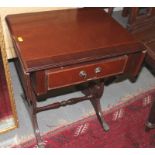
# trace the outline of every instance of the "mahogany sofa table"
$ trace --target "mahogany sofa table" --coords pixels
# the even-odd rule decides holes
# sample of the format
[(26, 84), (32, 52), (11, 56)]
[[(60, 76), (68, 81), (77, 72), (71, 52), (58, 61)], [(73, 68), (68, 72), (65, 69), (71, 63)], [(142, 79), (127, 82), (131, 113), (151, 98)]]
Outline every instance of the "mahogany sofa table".
[[(134, 37), (130, 34), (109, 15), (100, 8), (81, 8), (79, 9), (73, 9), (22, 14), (12, 15), (8, 15), (6, 19), (11, 35), (17, 57), (16, 61), (16, 65), (24, 90), (26, 99), (28, 102), (33, 125), (38, 145), (40, 147), (44, 146), (42, 138), (40, 135), (36, 115), (39, 112), (60, 107), (67, 104), (71, 104), (86, 100), (90, 100), (96, 112), (98, 118), (104, 130), (108, 131), (109, 127), (103, 118), (100, 105), (100, 99), (103, 93), (104, 84), (103, 79), (120, 75), (124, 76), (130, 79), (136, 77), (140, 69), (146, 52), (144, 46), (133, 38)], [(43, 107), (38, 107), (36, 102), (39, 97), (45, 96), (52, 90), (64, 87), (77, 85), (77, 84), (86, 83), (90, 83), (88, 88), (82, 91), (84, 96), (77, 98), (73, 98), (66, 101), (57, 102)]]

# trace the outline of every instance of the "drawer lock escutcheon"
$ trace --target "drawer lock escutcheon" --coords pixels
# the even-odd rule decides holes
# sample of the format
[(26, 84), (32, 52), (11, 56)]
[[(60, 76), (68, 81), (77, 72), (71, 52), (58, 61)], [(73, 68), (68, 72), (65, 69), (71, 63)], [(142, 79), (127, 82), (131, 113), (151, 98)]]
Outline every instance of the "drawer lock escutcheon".
[(79, 76), (83, 78), (86, 78), (87, 76), (87, 75), (86, 71), (82, 71), (84, 70), (80, 71)]

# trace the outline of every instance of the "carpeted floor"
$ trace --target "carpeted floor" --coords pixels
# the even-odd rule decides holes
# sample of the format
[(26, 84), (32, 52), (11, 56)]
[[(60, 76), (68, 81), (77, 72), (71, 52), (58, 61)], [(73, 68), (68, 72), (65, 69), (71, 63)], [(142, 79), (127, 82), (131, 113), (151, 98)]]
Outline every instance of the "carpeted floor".
[[(145, 131), (145, 122), (147, 119), (148, 113), (151, 106), (152, 100), (155, 93), (155, 88), (143, 94), (137, 96), (130, 100), (125, 103), (121, 103), (121, 104), (116, 106), (105, 113), (104, 114), (105, 117), (110, 126), (110, 132), (104, 132), (99, 123), (95, 115), (79, 121), (68, 126), (62, 127), (54, 131), (46, 133), (43, 137), (46, 142), (46, 148), (56, 148), (60, 147), (63, 148), (155, 148), (155, 129), (148, 132)], [(31, 140), (24, 143), (20, 145), (14, 147), (36, 147), (35, 139), (31, 139)]]

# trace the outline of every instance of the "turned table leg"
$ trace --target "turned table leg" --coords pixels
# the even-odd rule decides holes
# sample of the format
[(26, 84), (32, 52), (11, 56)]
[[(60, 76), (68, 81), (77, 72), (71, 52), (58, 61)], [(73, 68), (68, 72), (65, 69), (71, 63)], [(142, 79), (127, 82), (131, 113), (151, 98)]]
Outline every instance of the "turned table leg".
[(33, 128), (33, 129), (35, 136), (37, 144), (37, 147), (42, 148), (46, 147), (45, 146), (45, 144), (40, 134), (39, 128), (37, 120), (36, 105), (35, 103), (30, 103), (29, 99), (28, 101), (25, 95), (23, 93), (21, 96), (25, 105), (26, 106), (30, 116), (31, 121)]
[(155, 128), (155, 101), (154, 101), (151, 108), (149, 115), (148, 120), (146, 123), (147, 130), (148, 129), (150, 129)]
[(109, 126), (108, 125), (104, 119), (104, 117), (103, 117), (100, 103), (100, 99), (103, 94), (104, 88), (104, 84), (102, 83), (97, 83), (99, 84), (94, 84), (90, 85), (90, 87), (82, 91), (84, 94), (88, 96), (88, 95), (92, 95), (94, 97), (91, 99), (90, 100), (93, 106), (99, 121), (102, 127), (105, 131), (108, 131), (109, 130)]
[(40, 131), (38, 126), (37, 117), (37, 113), (34, 111), (36, 111), (35, 108), (37, 107), (33, 106), (32, 112), (31, 115), (32, 123), (35, 135), (37, 143), (37, 147), (42, 148), (46, 147), (45, 146), (45, 143), (42, 138), (40, 134)]
[(42, 138), (40, 134), (40, 132), (37, 120), (37, 103), (35, 95), (33, 91), (32, 85), (31, 83), (30, 76), (28, 73), (25, 77), (26, 81), (26, 92), (25, 101), (29, 102), (28, 103), (28, 109), (31, 119), (31, 121), (32, 123), (35, 136), (36, 137), (37, 147), (41, 148), (45, 147), (45, 143)]

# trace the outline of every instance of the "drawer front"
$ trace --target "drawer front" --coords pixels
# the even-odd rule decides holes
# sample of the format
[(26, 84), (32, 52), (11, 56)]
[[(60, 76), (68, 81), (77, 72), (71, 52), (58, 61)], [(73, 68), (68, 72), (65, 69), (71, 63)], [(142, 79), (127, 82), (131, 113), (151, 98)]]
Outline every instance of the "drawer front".
[(115, 58), (97, 62), (92, 64), (87, 64), (74, 67), (62, 68), (58, 70), (50, 70), (46, 71), (47, 79), (48, 90), (61, 87), (67, 86), (84, 82), (91, 80), (99, 79), (105, 77), (107, 77), (120, 74), (123, 73), (125, 68), (128, 57), (129, 56), (120, 56), (122, 57)]

